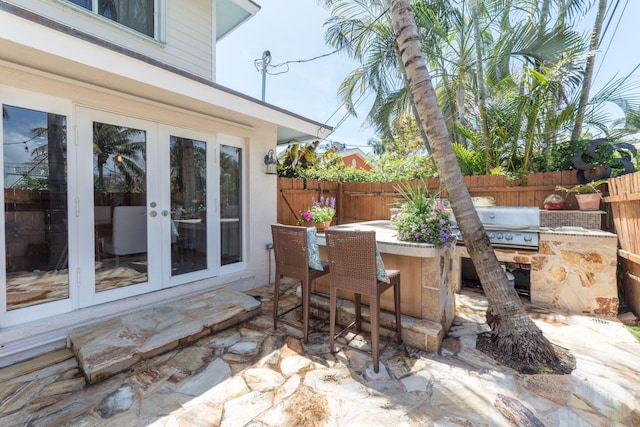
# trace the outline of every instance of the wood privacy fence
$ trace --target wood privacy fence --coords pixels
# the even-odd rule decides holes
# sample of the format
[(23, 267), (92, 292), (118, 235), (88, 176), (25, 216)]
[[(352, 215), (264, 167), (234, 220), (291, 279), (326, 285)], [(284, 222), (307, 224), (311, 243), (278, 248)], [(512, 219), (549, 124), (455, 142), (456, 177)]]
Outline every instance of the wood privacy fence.
[[(278, 222), (292, 225), (296, 224), (301, 212), (309, 208), (313, 197), (336, 197), (337, 214), (333, 224), (338, 224), (371, 220), (388, 219), (395, 201), (402, 199), (397, 189), (399, 185), (407, 184), (412, 185), (422, 184), (422, 181), (411, 181), (404, 183), (347, 183), (339, 184), (323, 181), (279, 178)], [(617, 232), (620, 247), (619, 252), (620, 267), (619, 271), (623, 279), (624, 300), (634, 313), (640, 314), (640, 172), (608, 180), (608, 197), (605, 191), (603, 209), (608, 213), (605, 217), (605, 229)], [(528, 175), (526, 184), (517, 186), (508, 181), (505, 176), (481, 176), (465, 177), (465, 181), (472, 197), (493, 196), (497, 206), (537, 206), (541, 208), (546, 197), (553, 193), (564, 194), (555, 190), (556, 186), (570, 187), (578, 183), (575, 171), (562, 172), (538, 173)], [(429, 179), (424, 182), (431, 193), (439, 191), (439, 179)], [(577, 209), (577, 203), (572, 193), (567, 199), (567, 210)], [(446, 197), (444, 191), (441, 196)]]
[(625, 301), (636, 314), (640, 314), (640, 171), (609, 180), (609, 196), (604, 199), (611, 206), (614, 227), (617, 234), (620, 247), (618, 252), (623, 280), (623, 287), (625, 294)]
[[(338, 184), (326, 181), (279, 178), (278, 223), (294, 225), (300, 217), (300, 213), (310, 207), (312, 198), (335, 197), (337, 210), (334, 224), (339, 224), (384, 219), (389, 219), (390, 208), (394, 207), (394, 202), (402, 200), (398, 187), (404, 185), (420, 185), (423, 181), (410, 181), (402, 183), (348, 183)], [(557, 185), (569, 187), (578, 183), (575, 170), (561, 172), (537, 173), (527, 175), (526, 185), (515, 185), (504, 176), (477, 176), (465, 177), (465, 181), (472, 197), (490, 196), (495, 199), (496, 205), (505, 206), (537, 206), (541, 208), (546, 197), (555, 191)], [(431, 194), (439, 192), (440, 180), (435, 178), (424, 181)], [(567, 209), (578, 209), (573, 193), (567, 199)], [(447, 198), (446, 192), (442, 191), (440, 197)]]

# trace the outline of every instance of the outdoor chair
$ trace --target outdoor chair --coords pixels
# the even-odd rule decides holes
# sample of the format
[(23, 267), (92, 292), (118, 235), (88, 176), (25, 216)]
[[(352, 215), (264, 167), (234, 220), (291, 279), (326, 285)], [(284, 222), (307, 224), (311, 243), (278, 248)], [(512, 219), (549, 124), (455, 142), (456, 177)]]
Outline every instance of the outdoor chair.
[[(329, 273), (328, 262), (320, 260), (315, 229), (306, 227), (271, 224), (275, 259), (275, 283), (273, 303), (273, 313), (274, 329), (276, 329), (278, 320), (297, 328), (297, 325), (283, 317), (288, 313), (302, 306), (303, 320), (303, 335), (304, 343), (308, 342), (309, 330), (309, 316), (311, 296), (311, 284), (317, 278)], [(301, 281), (302, 299), (301, 303), (281, 313), (278, 312), (281, 278), (286, 276)]]
[(104, 252), (115, 255), (117, 266), (119, 263), (119, 256), (142, 253), (147, 252), (147, 210), (145, 206), (116, 206), (113, 210), (113, 226), (111, 238), (104, 241)]
[[(394, 305), (396, 329), (395, 333), (384, 346), (382, 352), (395, 336), (401, 343), (400, 296), (400, 270), (385, 270), (377, 249), (374, 231), (353, 231), (329, 229), (325, 232), (330, 271), (330, 350), (334, 353), (336, 344), (342, 347), (368, 354), (367, 352), (335, 340), (355, 326), (356, 331), (361, 331), (362, 316), (361, 301), (363, 295), (367, 297), (369, 302), (371, 338), (371, 353), (375, 372), (379, 372), (380, 295), (393, 286), (394, 294)], [(355, 320), (336, 335), (335, 328), (338, 290), (354, 293), (355, 311)]]

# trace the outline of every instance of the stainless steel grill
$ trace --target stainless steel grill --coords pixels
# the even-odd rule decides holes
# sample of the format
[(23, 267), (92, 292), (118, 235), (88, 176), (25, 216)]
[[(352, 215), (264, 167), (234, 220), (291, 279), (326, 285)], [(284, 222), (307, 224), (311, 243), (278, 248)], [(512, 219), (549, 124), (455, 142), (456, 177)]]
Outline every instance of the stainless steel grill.
[[(476, 210), (491, 242), (494, 247), (533, 249), (538, 249), (539, 243), (540, 216), (538, 207), (490, 206), (492, 207), (476, 207)], [(454, 234), (456, 236), (458, 244), (464, 244), (461, 233), (458, 228), (457, 223), (452, 215)]]

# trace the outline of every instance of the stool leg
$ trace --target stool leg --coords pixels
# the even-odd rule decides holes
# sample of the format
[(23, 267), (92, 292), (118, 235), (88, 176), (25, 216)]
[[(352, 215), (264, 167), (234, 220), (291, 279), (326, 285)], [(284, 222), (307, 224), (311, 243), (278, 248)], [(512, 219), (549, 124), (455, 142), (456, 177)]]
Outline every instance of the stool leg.
[(301, 284), (302, 288), (302, 300), (303, 322), (303, 342), (308, 344), (309, 328), (309, 322), (310, 300), (310, 285), (309, 280), (302, 280)]
[(355, 312), (355, 323), (356, 331), (361, 331), (361, 321), (362, 317), (361, 310), (361, 294), (356, 293), (354, 294)]
[(334, 343), (335, 337), (336, 308), (337, 288), (332, 287), (330, 290), (330, 352), (333, 353), (335, 349)]
[(379, 303), (379, 295), (370, 295), (370, 306), (371, 328), (371, 348), (374, 367), (374, 372), (377, 373), (379, 372), (379, 318), (380, 314)]
[(280, 288), (280, 278), (281, 280), (280, 273), (276, 272), (274, 288), (273, 303), (273, 320), (274, 330), (278, 329), (277, 328), (278, 308)]
[(402, 342), (401, 334), (402, 334), (401, 322), (400, 289), (399, 283), (394, 285), (394, 298), (395, 318), (396, 322), (397, 340), (398, 344)]

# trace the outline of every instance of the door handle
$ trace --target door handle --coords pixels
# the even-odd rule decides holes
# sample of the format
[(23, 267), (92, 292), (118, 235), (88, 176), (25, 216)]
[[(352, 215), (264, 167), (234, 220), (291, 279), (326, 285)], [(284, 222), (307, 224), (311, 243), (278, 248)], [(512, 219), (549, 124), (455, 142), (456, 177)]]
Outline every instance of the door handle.
[(161, 210), (161, 215), (165, 217), (169, 215), (169, 212), (167, 210), (163, 210), (162, 212)]
[(153, 211), (149, 212), (149, 214), (151, 217), (155, 217), (157, 216), (157, 212), (156, 211)]

